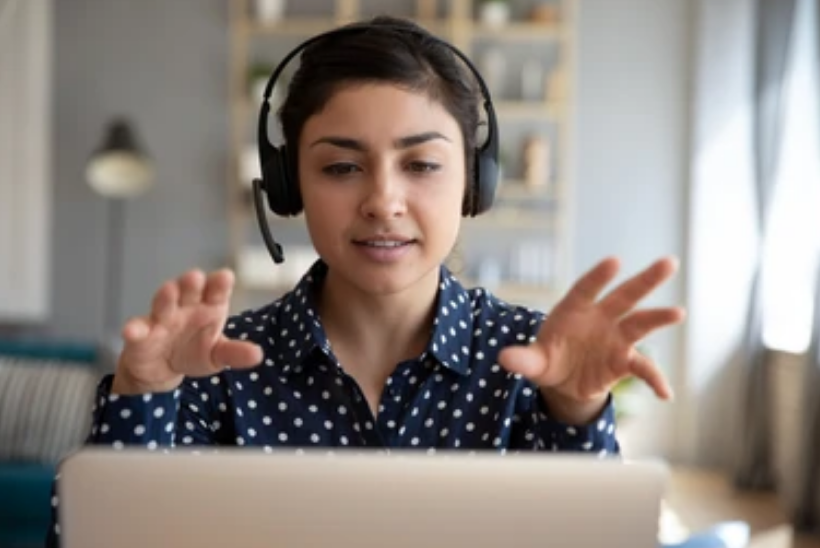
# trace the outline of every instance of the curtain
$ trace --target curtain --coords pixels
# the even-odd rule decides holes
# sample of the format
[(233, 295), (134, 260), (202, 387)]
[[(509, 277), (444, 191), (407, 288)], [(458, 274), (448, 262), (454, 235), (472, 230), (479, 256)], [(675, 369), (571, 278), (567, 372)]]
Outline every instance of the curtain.
[[(820, 534), (820, 348), (820, 266), (816, 273), (812, 338), (808, 355), (808, 366), (805, 373), (804, 393), (802, 398), (805, 408), (805, 427), (802, 438), (800, 465), (798, 476), (799, 491), (793, 512), (794, 526), (799, 530), (812, 530)], [(820, 108), (820, 4), (817, 0), (809, 0), (814, 2), (812, 17), (814, 25), (813, 31), (814, 63), (817, 104)], [(820, 128), (820, 116), (815, 121)]]
[[(775, 181), (778, 157), (782, 135), (783, 102), (782, 95), (796, 0), (756, 0), (756, 7), (754, 96), (755, 100), (754, 129), (755, 172), (759, 237), (758, 241), (762, 247), (766, 233)], [(771, 453), (770, 398), (768, 393), (767, 362), (769, 355), (762, 341), (763, 320), (762, 315), (763, 303), (761, 281), (763, 252), (759, 251), (757, 260), (742, 351), (744, 371), (742, 422), (740, 426), (740, 441), (735, 461), (734, 479), (737, 486), (746, 489), (772, 488), (774, 484)]]
[(813, 333), (809, 356), (809, 364), (805, 373), (804, 391), (802, 399), (805, 407), (805, 427), (802, 438), (800, 464), (797, 474), (798, 495), (789, 508), (796, 529), (804, 531), (813, 530), (820, 533), (820, 396), (820, 324), (820, 269), (818, 269), (815, 297)]

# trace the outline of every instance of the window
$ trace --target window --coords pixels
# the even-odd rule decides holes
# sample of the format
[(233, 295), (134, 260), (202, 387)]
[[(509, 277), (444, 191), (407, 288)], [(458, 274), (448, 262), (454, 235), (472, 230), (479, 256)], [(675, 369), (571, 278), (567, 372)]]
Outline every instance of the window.
[(769, 229), (764, 246), (762, 283), (763, 293), (763, 337), (765, 345), (773, 349), (796, 353), (805, 352), (810, 343), (813, 318), (814, 295), (820, 249), (820, 107), (820, 90), (817, 66), (817, 16), (815, 3), (811, 0), (797, 0), (794, 26), (783, 98), (785, 102), (783, 136), (771, 213)]

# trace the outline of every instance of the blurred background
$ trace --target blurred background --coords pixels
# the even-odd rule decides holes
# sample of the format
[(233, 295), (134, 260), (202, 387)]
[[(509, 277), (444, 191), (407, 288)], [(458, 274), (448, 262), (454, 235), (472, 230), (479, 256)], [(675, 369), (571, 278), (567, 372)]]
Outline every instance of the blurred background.
[[(820, 299), (820, 161), (818, 0), (0, 0), (0, 547), (40, 535), (54, 464), (84, 439), (94, 385), (116, 360), (119, 327), (128, 316), (146, 313), (156, 287), (188, 269), (231, 266), (238, 274), (235, 310), (266, 304), (288, 289), (315, 258), (301, 219), (268, 219), (287, 256), (286, 264), (274, 267), (258, 233), (249, 184), (259, 171), (254, 132), (265, 82), (281, 57), (301, 40), (343, 22), (384, 13), (411, 17), (469, 53), (492, 91), (501, 128), (503, 178), (493, 211), (466, 221), (449, 266), (469, 285), (483, 285), (510, 300), (548, 310), (578, 276), (606, 256), (617, 255), (624, 264), (619, 281), (667, 254), (681, 259), (680, 274), (645, 301), (645, 306), (685, 305), (687, 324), (652, 335), (640, 347), (663, 368), (677, 394), (674, 403), (660, 403), (641, 385), (625, 382), (617, 391), (621, 438), (627, 457), (664, 457), (676, 467), (670, 500), (677, 503), (678, 531), (736, 517), (750, 522), (759, 546), (809, 545), (820, 520), (820, 321), (814, 312)], [(274, 106), (296, 65), (291, 65), (273, 92)], [(281, 137), (272, 119), (271, 138)]]

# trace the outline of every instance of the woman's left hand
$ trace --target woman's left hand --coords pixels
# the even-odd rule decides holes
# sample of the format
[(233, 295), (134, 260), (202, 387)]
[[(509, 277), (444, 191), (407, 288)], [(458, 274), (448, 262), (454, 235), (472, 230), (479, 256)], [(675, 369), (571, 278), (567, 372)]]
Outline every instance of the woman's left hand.
[(598, 296), (618, 273), (619, 261), (609, 257), (580, 278), (546, 318), (539, 330), (536, 341), (526, 346), (515, 346), (502, 349), (498, 363), (513, 373), (519, 373), (538, 386), (552, 414), (564, 422), (575, 424), (588, 423), (599, 414), (612, 388), (625, 376), (635, 376), (646, 382), (661, 399), (671, 399), (672, 391), (663, 375), (651, 360), (637, 351), (635, 345), (653, 331), (682, 321), (685, 315), (683, 308), (675, 307), (633, 310), (638, 302), (673, 275), (677, 269), (677, 261), (671, 258), (661, 259), (599, 300)]

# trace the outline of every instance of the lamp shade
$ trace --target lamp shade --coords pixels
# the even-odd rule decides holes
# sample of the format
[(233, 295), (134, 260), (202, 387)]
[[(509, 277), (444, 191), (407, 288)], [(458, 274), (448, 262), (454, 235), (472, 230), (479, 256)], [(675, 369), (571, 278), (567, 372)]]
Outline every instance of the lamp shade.
[(90, 186), (98, 193), (104, 196), (114, 198), (127, 198), (139, 195), (152, 186), (154, 178), (152, 162), (139, 145), (131, 125), (126, 119), (116, 119), (108, 125), (103, 143), (91, 157), (86, 167), (86, 178)]

